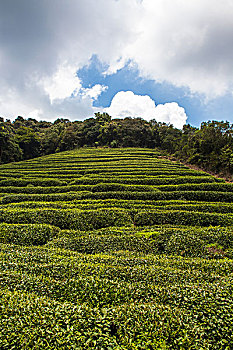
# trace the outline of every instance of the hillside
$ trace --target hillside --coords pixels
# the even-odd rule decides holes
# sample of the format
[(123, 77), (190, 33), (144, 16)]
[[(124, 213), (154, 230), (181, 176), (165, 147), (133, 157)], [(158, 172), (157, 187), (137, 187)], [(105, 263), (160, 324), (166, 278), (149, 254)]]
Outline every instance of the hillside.
[(95, 117), (86, 119), (82, 121), (71, 121), (67, 119), (58, 119), (53, 122), (45, 121), (38, 121), (31, 118), (25, 119), (20, 116), (13, 121), (5, 120), (0, 117), (0, 164), (16, 161), (25, 160), (58, 152), (71, 150), (84, 147), (109, 147), (113, 148), (124, 147), (158, 148), (162, 152), (178, 159), (185, 163), (191, 164), (208, 172), (226, 177), (229, 181), (233, 181), (233, 125), (228, 122), (210, 121), (201, 123), (200, 128), (194, 127), (188, 124), (183, 126), (182, 130), (176, 128), (172, 125), (154, 120), (147, 121), (140, 118), (135, 118), (113, 119), (106, 113), (102, 114), (98, 112)]
[(1, 255), (0, 298), (1, 312), (0, 343), (2, 349), (156, 349), (233, 349), (232, 327), (233, 313), (233, 185), (204, 172), (191, 169), (179, 163), (162, 158), (158, 150), (140, 148), (83, 148), (19, 162), (0, 165), (0, 238)]

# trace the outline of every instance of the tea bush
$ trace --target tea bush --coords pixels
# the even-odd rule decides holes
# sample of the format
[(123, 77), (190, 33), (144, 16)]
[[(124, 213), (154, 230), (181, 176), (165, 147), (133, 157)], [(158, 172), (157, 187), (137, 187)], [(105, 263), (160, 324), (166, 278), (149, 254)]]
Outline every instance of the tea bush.
[(45, 209), (24, 209), (19, 210), (13, 209), (9, 210), (5, 209), (0, 209), (0, 222), (11, 223), (20, 223), (24, 224), (39, 223), (43, 223), (52, 225), (57, 226), (64, 229), (68, 228), (73, 229), (87, 230), (88, 229), (97, 229), (102, 227), (122, 225), (125, 224), (131, 225), (132, 221), (130, 215), (126, 211), (118, 209), (102, 210), (92, 210), (88, 211), (74, 210)]
[(135, 216), (134, 221), (135, 225), (140, 226), (147, 225), (151, 225), (160, 224), (158, 225), (167, 224), (175, 224), (197, 226), (211, 226), (209, 225), (216, 226), (220, 225), (223, 226), (228, 226), (233, 225), (233, 214), (208, 213), (196, 212), (192, 212), (177, 210), (159, 210), (157, 211), (148, 211), (140, 212)]
[(229, 350), (233, 348), (232, 326), (233, 314), (233, 285), (232, 281), (233, 261), (233, 185), (202, 171), (190, 169), (182, 164), (163, 158), (157, 150), (129, 148), (122, 149), (96, 148), (84, 148), (0, 166), (0, 349), (46, 349), (147, 350), (158, 349)]
[(54, 236), (58, 234), (60, 230), (56, 227), (50, 225), (42, 224), (10, 224), (0, 223), (0, 243), (11, 243), (23, 245), (42, 245), (46, 243), (50, 239)]

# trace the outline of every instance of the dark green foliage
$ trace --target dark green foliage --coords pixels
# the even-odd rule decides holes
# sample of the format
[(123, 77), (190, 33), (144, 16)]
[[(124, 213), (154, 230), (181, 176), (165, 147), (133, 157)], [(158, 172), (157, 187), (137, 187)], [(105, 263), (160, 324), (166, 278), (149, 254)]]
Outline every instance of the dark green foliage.
[(233, 140), (232, 136), (233, 132), (233, 126), (229, 124), (229, 122), (208, 121), (202, 123), (200, 129), (195, 129), (189, 126), (184, 126), (183, 133), (184, 131), (183, 139), (181, 142), (180, 148), (175, 155), (187, 160), (190, 163), (199, 165), (207, 170), (211, 170), (217, 173), (219, 172), (232, 173), (233, 169), (232, 157), (233, 145)]

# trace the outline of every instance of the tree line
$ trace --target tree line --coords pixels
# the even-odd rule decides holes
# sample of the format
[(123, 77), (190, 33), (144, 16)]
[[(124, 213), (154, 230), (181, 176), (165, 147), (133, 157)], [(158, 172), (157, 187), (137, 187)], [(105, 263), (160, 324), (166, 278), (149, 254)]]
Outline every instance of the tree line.
[(196, 165), (204, 170), (225, 175), (233, 174), (233, 125), (226, 121), (210, 121), (201, 123), (200, 129), (189, 125), (191, 124), (184, 125), (182, 130), (178, 129), (171, 125), (154, 120), (146, 121), (140, 118), (135, 118), (113, 119), (106, 113), (95, 113), (94, 118), (89, 118), (83, 121), (71, 121), (67, 119), (59, 118), (53, 122), (45, 121), (38, 121), (32, 118), (25, 119), (19, 115), (13, 122), (7, 119), (0, 118), (0, 163), (4, 163), (23, 160), (62, 151), (70, 150), (81, 147), (94, 147), (105, 146), (114, 148), (117, 147), (140, 147), (153, 148), (157, 147), (176, 158), (188, 163)]

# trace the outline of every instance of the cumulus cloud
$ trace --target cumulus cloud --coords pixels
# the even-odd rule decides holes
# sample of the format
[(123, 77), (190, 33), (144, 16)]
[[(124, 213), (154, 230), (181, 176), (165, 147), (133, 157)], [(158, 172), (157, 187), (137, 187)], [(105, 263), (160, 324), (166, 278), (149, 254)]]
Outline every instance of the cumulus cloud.
[(156, 106), (154, 113), (154, 119), (159, 122), (163, 122), (172, 124), (177, 128), (181, 129), (186, 122), (187, 118), (184, 108), (179, 106), (176, 102), (172, 102), (170, 103), (160, 104)]
[(176, 127), (181, 129), (186, 122), (187, 118), (184, 108), (180, 107), (177, 103), (173, 102), (172, 103), (160, 104), (156, 106), (154, 101), (147, 95), (144, 96), (135, 94), (131, 91), (119, 91), (113, 98), (110, 107), (104, 109), (104, 111), (111, 115), (113, 118), (117, 118), (134, 117), (132, 118), (140, 117), (148, 121), (154, 119), (159, 122), (163, 122), (172, 124)]
[(44, 114), (47, 118), (53, 118), (64, 111), (74, 118), (88, 117), (93, 113), (93, 101), (99, 89), (86, 91), (86, 97), (83, 98), (82, 82), (75, 75), (75, 71), (84, 66), (93, 55), (97, 55), (100, 60), (108, 66), (104, 74), (113, 74), (131, 60), (137, 66), (141, 76), (161, 82), (165, 81), (175, 85), (188, 87), (192, 93), (203, 93), (208, 98), (213, 98), (233, 91), (233, 20), (233, 2), (229, 0), (189, 0), (97, 0), (49, 0), (8, 0), (0, 2), (0, 111), (2, 115), (14, 117), (18, 114), (27, 115), (34, 113), (38, 115)]
[(55, 100), (63, 100), (68, 97), (77, 95), (81, 88), (81, 84), (80, 80), (76, 75), (76, 68), (65, 64), (62, 64), (58, 69), (56, 73), (50, 77), (48, 77), (41, 81), (42, 87), (43, 85), (44, 91), (49, 95), (50, 100), (52, 104)]

